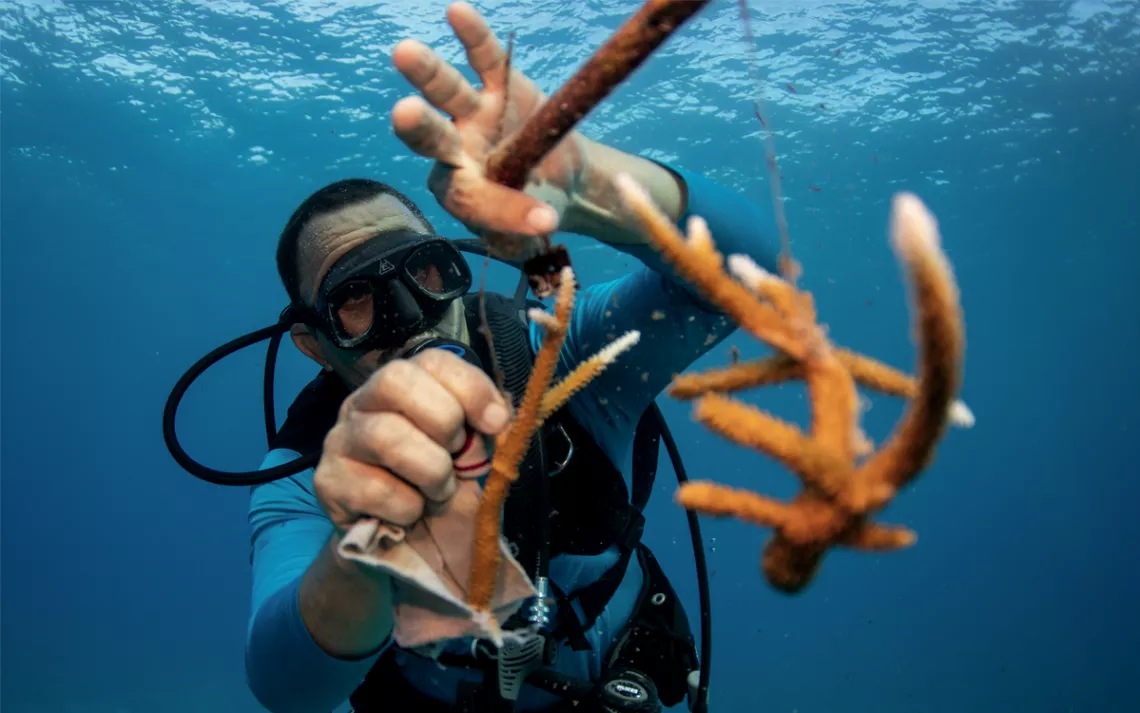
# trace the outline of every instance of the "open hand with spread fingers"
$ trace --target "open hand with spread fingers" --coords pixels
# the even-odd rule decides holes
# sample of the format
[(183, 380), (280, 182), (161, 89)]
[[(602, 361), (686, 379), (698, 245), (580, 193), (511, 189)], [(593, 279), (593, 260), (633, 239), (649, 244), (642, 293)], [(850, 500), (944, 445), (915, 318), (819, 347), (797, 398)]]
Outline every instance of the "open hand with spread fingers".
[(446, 18), (465, 49), (470, 65), (480, 78), (483, 86), (477, 90), (459, 71), (418, 40), (405, 39), (393, 51), (393, 64), (420, 94), (401, 99), (391, 111), (395, 133), (412, 151), (435, 161), (427, 184), (443, 207), (475, 234), (491, 232), (541, 237), (554, 231), (570, 195), (583, 173), (584, 154), (578, 133), (569, 134), (532, 172), (526, 192), (513, 190), (488, 180), (484, 170), (485, 160), (496, 144), (523, 125), (547, 99), (530, 79), (509, 65), (508, 54), (476, 9), (462, 1), (449, 6)]

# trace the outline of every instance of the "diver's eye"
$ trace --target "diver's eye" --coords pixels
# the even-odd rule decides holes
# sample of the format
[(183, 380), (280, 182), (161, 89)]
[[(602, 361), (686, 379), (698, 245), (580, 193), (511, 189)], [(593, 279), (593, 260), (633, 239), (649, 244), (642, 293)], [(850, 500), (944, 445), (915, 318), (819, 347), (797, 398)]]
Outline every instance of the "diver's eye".
[(442, 294), (444, 291), (444, 284), (443, 279), (437, 266), (430, 265), (416, 270), (412, 276), (415, 281), (428, 292), (432, 294)]
[(370, 285), (365, 282), (357, 282), (348, 284), (338, 292), (336, 300), (336, 315), (342, 329), (349, 335), (353, 337), (358, 337), (366, 333), (372, 325), (374, 301)]

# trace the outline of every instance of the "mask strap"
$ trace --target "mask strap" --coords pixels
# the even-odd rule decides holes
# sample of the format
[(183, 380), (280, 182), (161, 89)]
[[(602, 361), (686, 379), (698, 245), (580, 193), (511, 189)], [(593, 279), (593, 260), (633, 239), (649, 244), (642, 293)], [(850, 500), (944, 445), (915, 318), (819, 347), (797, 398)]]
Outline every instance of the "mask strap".
[[(513, 296), (513, 303), (520, 312), (525, 310), (527, 306), (527, 296), (530, 289), (529, 280), (521, 262), (490, 256), (492, 259), (520, 270), (521, 274)], [(485, 257), (489, 256), (487, 248), (477, 239), (455, 239), (450, 241), (458, 250)]]

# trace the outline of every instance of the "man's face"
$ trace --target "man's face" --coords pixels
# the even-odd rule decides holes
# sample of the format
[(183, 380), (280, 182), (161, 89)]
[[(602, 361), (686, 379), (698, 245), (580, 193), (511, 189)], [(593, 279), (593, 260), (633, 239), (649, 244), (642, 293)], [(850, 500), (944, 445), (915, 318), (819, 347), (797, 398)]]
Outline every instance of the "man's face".
[[(315, 304), (321, 281), (338, 260), (355, 247), (371, 239), (384, 240), (384, 233), (405, 230), (427, 233), (427, 227), (398, 200), (392, 196), (381, 195), (366, 202), (344, 207), (332, 213), (315, 217), (305, 225), (298, 239), (298, 263), (301, 295), (310, 307)], [(323, 334), (299, 324), (293, 328), (293, 339), (298, 348), (323, 366), (334, 371), (352, 387), (360, 386), (381, 365), (428, 338), (441, 337), (468, 343), (468, 336), (461, 300), (454, 300), (445, 316), (434, 328), (413, 338), (401, 347), (362, 353), (340, 349)]]

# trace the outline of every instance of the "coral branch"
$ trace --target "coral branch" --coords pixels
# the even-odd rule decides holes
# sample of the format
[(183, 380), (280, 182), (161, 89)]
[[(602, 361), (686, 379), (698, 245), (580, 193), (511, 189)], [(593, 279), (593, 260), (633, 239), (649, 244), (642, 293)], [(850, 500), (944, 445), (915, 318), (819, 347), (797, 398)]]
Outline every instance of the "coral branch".
[(540, 409), (540, 420), (544, 421), (562, 406), (575, 394), (587, 385), (619, 356), (637, 343), (641, 333), (635, 330), (626, 333), (580, 364), (560, 382), (549, 390), (544, 396)]
[(753, 406), (714, 394), (708, 394), (697, 401), (694, 411), (695, 420), (731, 441), (760, 451), (779, 461), (806, 481), (828, 494), (837, 495), (843, 486), (844, 479), (850, 476), (848, 467), (826, 449), (820, 447), (797, 427), (761, 411)]
[(731, 516), (761, 526), (779, 529), (785, 527), (794, 516), (790, 506), (780, 502), (749, 491), (734, 489), (707, 481), (695, 481), (686, 484), (678, 490), (675, 498), (677, 502), (688, 509), (693, 509), (712, 516)]
[(797, 292), (792, 284), (768, 272), (749, 257), (744, 255), (733, 255), (728, 258), (729, 271), (756, 295), (771, 302), (784, 319), (800, 319), (806, 324), (814, 324), (816, 320), (814, 308), (810, 294)]
[(625, 173), (615, 177), (615, 186), (624, 199), (626, 206), (644, 234), (651, 237), (653, 245), (682, 278), (689, 282), (742, 327), (771, 346), (793, 356), (802, 356), (804, 346), (795, 340), (788, 326), (773, 306), (761, 302), (744, 286), (732, 279), (725, 279), (722, 256), (713, 249), (706, 247), (710, 240), (703, 221), (690, 221), (691, 244), (679, 232), (674, 225), (653, 202), (647, 192)]
[[(670, 396), (683, 400), (690, 400), (707, 393), (727, 394), (763, 386), (775, 385), (803, 379), (803, 370), (800, 363), (782, 353), (773, 356), (698, 373), (677, 375), (666, 391)], [(864, 355), (840, 348), (833, 348), (833, 354), (851, 374), (857, 384), (886, 395), (912, 399), (918, 394), (918, 382), (913, 377)], [(950, 406), (949, 415), (950, 425), (971, 428), (975, 419), (969, 407), (962, 401), (956, 399)]]
[(831, 352), (830, 345), (817, 333), (821, 343), (809, 354), (809, 358), (804, 362), (805, 372), (812, 408), (812, 437), (815, 443), (845, 461), (852, 461), (858, 449), (856, 435), (858, 431), (858, 400), (854, 381)]
[(756, 387), (780, 384), (803, 377), (803, 372), (798, 362), (782, 354), (755, 361), (743, 362), (719, 369), (710, 370), (702, 373), (678, 375), (667, 389), (669, 395), (682, 400), (692, 399), (706, 393), (731, 393)]
[(845, 546), (867, 551), (891, 551), (912, 546), (917, 540), (915, 533), (907, 528), (898, 526), (890, 526), (871, 523), (857, 528), (845, 535), (841, 542)]
[(882, 483), (896, 489), (908, 483), (933, 457), (936, 445), (947, 425), (946, 417), (960, 385), (964, 337), (957, 287), (949, 264), (941, 250), (936, 221), (916, 196), (904, 193), (894, 198), (891, 233), (895, 249), (910, 275), (919, 336), (918, 394), (912, 399), (896, 431), (880, 451), (870, 458), (860, 471), (860, 477), (872, 483)]
[(649, 0), (620, 27), (566, 83), (555, 92), (518, 132), (492, 153), (487, 162), (487, 174), (490, 179), (511, 188), (520, 189), (525, 185), (529, 172), (598, 104), (635, 70), (679, 27), (707, 4), (709, 0)]
[[(486, 162), (486, 174), (490, 180), (516, 190), (524, 188), (530, 172), (562, 141), (587, 114), (635, 70), (677, 29), (707, 4), (710, 0), (647, 0), (587, 62), (535, 112), (520, 129), (491, 153)], [(538, 297), (547, 297), (557, 289), (560, 269), (570, 265), (570, 256), (564, 247), (551, 245), (548, 235), (542, 239), (541, 250), (536, 254), (525, 256), (532, 240), (506, 234), (492, 233), (483, 236), (489, 252), (496, 257), (526, 258), (523, 268), (530, 285)]]

